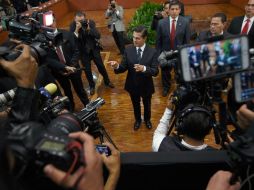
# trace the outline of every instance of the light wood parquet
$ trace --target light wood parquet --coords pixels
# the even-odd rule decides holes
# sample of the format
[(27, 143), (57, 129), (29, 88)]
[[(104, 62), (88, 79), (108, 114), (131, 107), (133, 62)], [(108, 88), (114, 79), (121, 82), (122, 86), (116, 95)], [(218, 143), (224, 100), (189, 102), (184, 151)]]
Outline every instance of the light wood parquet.
[[(142, 152), (151, 151), (152, 136), (163, 113), (166, 106), (167, 97), (162, 97), (161, 92), (162, 91), (161, 84), (161, 80), (160, 76), (154, 77), (154, 82), (156, 91), (152, 99), (152, 119), (153, 129), (148, 130), (143, 123), (141, 127), (137, 132), (133, 130), (134, 117), (131, 102), (127, 92), (123, 89), (126, 77), (126, 73), (117, 75), (116, 76), (110, 67), (105, 64), (111, 80), (114, 84), (116, 88), (112, 89), (105, 87), (100, 75), (97, 85), (97, 93), (90, 99), (94, 99), (98, 96), (104, 98), (106, 103), (98, 110), (101, 123), (103, 124), (106, 130), (119, 149), (124, 152), (132, 151), (133, 152), (138, 151)], [(215, 12), (225, 12), (230, 19), (235, 16), (243, 14), (242, 10), (229, 4), (216, 4), (212, 5), (198, 5), (186, 6), (186, 15), (192, 15), (195, 29), (198, 31), (209, 26), (209, 19)], [(114, 42), (111, 34), (106, 27), (107, 20), (104, 17), (104, 11), (88, 11), (86, 13), (88, 18), (94, 19), (102, 35), (101, 41), (104, 47), (102, 54), (105, 63), (109, 60), (115, 60), (120, 61), (121, 59), (117, 54), (119, 53)], [(67, 28), (73, 17), (74, 13), (72, 12), (67, 15), (62, 19), (58, 21), (59, 27)], [(135, 9), (127, 9), (125, 12), (125, 23), (128, 24), (135, 12)], [(211, 145), (218, 147), (214, 142), (213, 133), (207, 137), (206, 142)], [(75, 94), (76, 111), (80, 111), (82, 107), (79, 100)], [(84, 73), (82, 79), (83, 78), (84, 85), (87, 89), (87, 83)], [(94, 73), (98, 73), (97, 68), (93, 66)], [(173, 90), (172, 86), (171, 90)]]

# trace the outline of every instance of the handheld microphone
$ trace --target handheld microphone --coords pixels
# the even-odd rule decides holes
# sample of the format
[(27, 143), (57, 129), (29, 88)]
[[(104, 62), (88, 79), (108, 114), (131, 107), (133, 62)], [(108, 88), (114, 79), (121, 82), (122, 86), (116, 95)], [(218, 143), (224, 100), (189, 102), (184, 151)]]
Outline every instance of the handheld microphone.
[(39, 88), (40, 94), (49, 99), (51, 99), (51, 95), (52, 95), (57, 91), (57, 87), (56, 84), (52, 83), (49, 84), (44, 87)]

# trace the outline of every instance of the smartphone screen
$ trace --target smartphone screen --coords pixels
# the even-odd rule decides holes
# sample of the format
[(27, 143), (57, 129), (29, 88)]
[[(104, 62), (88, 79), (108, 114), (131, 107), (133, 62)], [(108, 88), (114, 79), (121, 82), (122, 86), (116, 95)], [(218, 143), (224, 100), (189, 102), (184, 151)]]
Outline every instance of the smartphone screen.
[(247, 72), (237, 73), (234, 77), (234, 81), (235, 97), (237, 102), (243, 102), (248, 101), (254, 98), (254, 71), (245, 71)]
[(180, 49), (181, 64), (183, 80), (187, 81), (192, 81), (215, 77), (223, 76), (227, 74), (241, 71), (249, 67), (249, 55), (248, 40), (246, 36), (241, 36), (239, 37), (226, 39), (224, 40), (206, 43), (200, 43), (192, 45), (188, 45)]
[(105, 145), (96, 145), (96, 149), (98, 153), (99, 152), (101, 154), (105, 153), (106, 156), (110, 156), (111, 155), (111, 151), (110, 151), (109, 147), (108, 147)]

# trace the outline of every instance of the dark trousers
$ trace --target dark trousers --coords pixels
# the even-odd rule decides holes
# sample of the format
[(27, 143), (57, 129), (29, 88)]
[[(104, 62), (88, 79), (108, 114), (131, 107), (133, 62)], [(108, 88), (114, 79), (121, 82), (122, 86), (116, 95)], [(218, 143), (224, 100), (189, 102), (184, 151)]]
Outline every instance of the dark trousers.
[(93, 60), (95, 64), (96, 65), (99, 72), (103, 77), (105, 85), (106, 84), (108, 84), (110, 82), (108, 74), (104, 65), (101, 57), (100, 52), (99, 50), (93, 50), (88, 54), (84, 53), (82, 57), (82, 63), (85, 68), (85, 71), (86, 77), (88, 81), (90, 88), (94, 88), (95, 86), (95, 81), (94, 83), (91, 67), (91, 61)]
[(165, 68), (161, 68), (161, 74), (162, 82), (163, 90), (169, 91), (171, 84), (171, 68), (169, 67), (163, 67)]
[(122, 55), (124, 54), (125, 47), (124, 38), (124, 32), (122, 31), (117, 32), (114, 25), (114, 28), (112, 34), (115, 42), (119, 50)]
[(87, 95), (83, 87), (83, 85), (81, 77), (81, 72), (77, 72), (77, 73), (70, 74), (69, 76), (64, 76), (58, 73), (55, 73), (55, 76), (63, 89), (65, 94), (69, 99), (72, 106), (74, 107), (74, 103), (73, 96), (71, 89), (71, 82), (73, 86), (73, 87), (79, 98), (85, 107), (89, 102), (89, 100)]
[(141, 121), (141, 107), (140, 103), (141, 97), (143, 102), (144, 108), (144, 120), (146, 121), (150, 121), (151, 115), (151, 101), (152, 95), (144, 96), (140, 97), (142, 96), (135, 94), (130, 94), (131, 100), (133, 105), (135, 120), (137, 121)]

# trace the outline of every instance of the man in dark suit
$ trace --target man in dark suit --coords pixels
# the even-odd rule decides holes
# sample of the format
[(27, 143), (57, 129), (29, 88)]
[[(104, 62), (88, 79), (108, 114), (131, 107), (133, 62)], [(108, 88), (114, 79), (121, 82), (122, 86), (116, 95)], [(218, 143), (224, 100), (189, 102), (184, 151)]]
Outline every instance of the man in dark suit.
[(249, 0), (247, 5), (245, 5), (245, 16), (242, 16), (233, 18), (233, 19), (228, 28), (228, 32), (232, 34), (247, 34), (249, 39), (249, 48), (254, 48), (254, 23), (253, 25), (254, 19), (254, 0)]
[(201, 42), (202, 41), (206, 41), (210, 38), (221, 36), (221, 37), (226, 38), (232, 36), (226, 31), (224, 31), (226, 24), (227, 18), (225, 14), (223, 13), (217, 13), (212, 16), (210, 24), (210, 29), (208, 31), (204, 31), (200, 32), (199, 36), (197, 37), (197, 41)]
[(79, 53), (76, 42), (75, 41), (74, 34), (68, 31), (59, 29), (56, 28), (56, 21), (54, 20), (52, 27), (55, 28), (55, 32), (61, 32), (63, 35), (63, 44), (58, 46), (53, 49), (51, 49), (48, 53), (46, 60), (46, 62), (49, 62), (49, 66), (55, 66), (52, 70), (52, 72), (55, 77), (58, 81), (63, 89), (65, 94), (69, 99), (70, 100), (71, 110), (74, 110), (74, 104), (73, 95), (71, 90), (71, 86), (70, 82), (72, 83), (73, 87), (84, 106), (89, 103), (89, 100), (87, 95), (83, 87), (81, 76), (81, 71), (79, 70), (77, 71), (80, 67), (78, 63), (79, 57)]
[[(179, 15), (181, 10), (179, 1), (174, 1), (170, 2), (166, 2), (164, 5), (164, 9), (169, 9), (169, 14), (170, 16), (159, 21), (159, 24), (157, 28), (157, 36), (156, 49), (157, 49), (159, 53), (163, 51), (176, 50), (177, 46), (187, 44), (190, 42), (190, 28), (189, 23), (184, 17), (180, 16)], [(170, 71), (171, 73), (171, 68), (166, 67), (161, 69), (162, 76), (163, 96), (167, 96), (168, 92), (169, 94), (171, 76)]]
[(126, 50), (121, 64), (119, 64), (115, 61), (110, 61), (111, 68), (112, 66), (116, 74), (124, 72), (128, 70), (125, 86), (125, 90), (129, 92), (131, 99), (133, 105), (135, 118), (134, 129), (135, 130), (139, 129), (141, 124), (141, 112), (140, 99), (142, 98), (143, 103), (144, 107), (144, 118), (147, 129), (152, 129), (152, 125), (150, 121), (151, 115), (151, 99), (154, 92), (154, 86), (152, 77), (158, 75), (158, 68), (157, 55), (156, 50), (148, 46), (145, 42), (148, 34), (147, 29), (143, 26), (139, 26), (134, 29), (133, 36), (133, 41), (134, 45), (129, 46)]
[(105, 85), (111, 88), (114, 88), (114, 86), (110, 81), (108, 74), (102, 60), (100, 53), (101, 48), (99, 43), (100, 35), (100, 34), (96, 28), (95, 22), (93, 20), (85, 18), (85, 13), (78, 11), (75, 16), (75, 21), (72, 22), (70, 26), (70, 31), (73, 32), (76, 37), (76, 38), (81, 56), (82, 63), (85, 68), (85, 71), (86, 77), (89, 83), (90, 89), (90, 93), (92, 96), (95, 92), (95, 81), (94, 83), (91, 67), (91, 60), (93, 60), (98, 69), (98, 70), (103, 77)]

